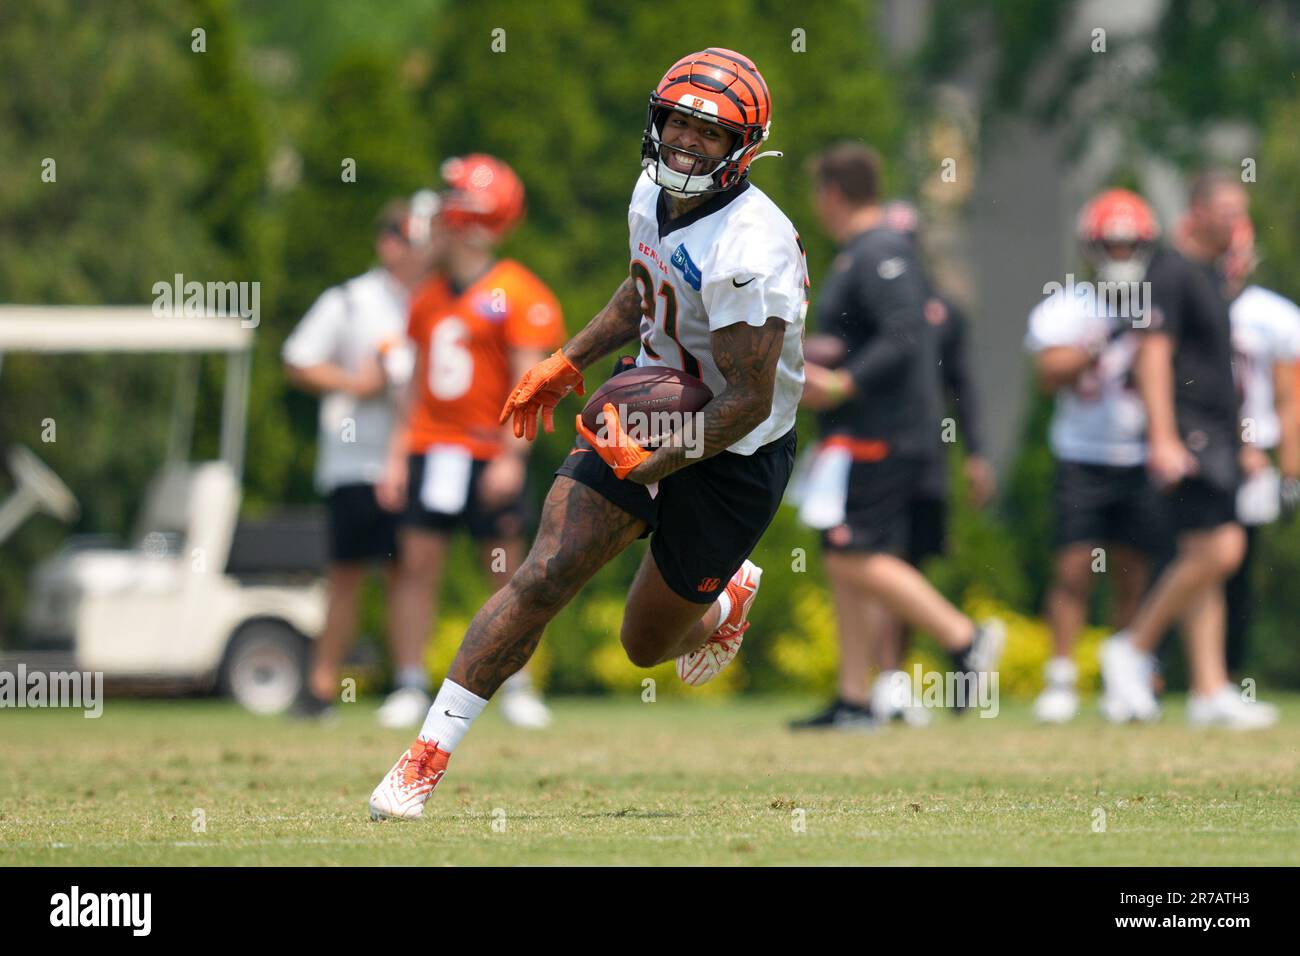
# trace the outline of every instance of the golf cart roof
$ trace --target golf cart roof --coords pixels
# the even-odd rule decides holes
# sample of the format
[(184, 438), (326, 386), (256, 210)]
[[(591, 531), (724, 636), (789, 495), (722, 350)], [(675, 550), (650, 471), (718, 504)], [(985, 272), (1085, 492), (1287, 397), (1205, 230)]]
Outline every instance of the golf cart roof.
[(49, 353), (144, 352), (176, 353), (247, 352), (252, 348), (254, 330), (237, 317), (158, 317), (149, 306), (40, 306), (10, 305), (0, 307), (0, 352), (16, 351)]

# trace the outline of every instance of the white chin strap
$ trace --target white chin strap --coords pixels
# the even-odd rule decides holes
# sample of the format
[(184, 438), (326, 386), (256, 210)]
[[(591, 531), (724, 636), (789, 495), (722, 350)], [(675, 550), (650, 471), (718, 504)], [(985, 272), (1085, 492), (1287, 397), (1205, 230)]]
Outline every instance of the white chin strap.
[[(655, 162), (654, 181), (672, 195), (680, 197), (688, 197), (702, 194), (712, 187), (712, 173), (688, 174), (673, 170), (661, 156)], [(698, 186), (691, 186), (691, 180), (698, 181)]]

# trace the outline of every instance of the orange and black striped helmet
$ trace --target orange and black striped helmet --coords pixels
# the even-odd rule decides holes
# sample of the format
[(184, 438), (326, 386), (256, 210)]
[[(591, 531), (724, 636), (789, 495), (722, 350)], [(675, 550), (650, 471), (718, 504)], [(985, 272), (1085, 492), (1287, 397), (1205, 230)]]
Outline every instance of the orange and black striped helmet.
[[(770, 129), (771, 98), (766, 83), (751, 59), (737, 52), (719, 48), (710, 48), (682, 57), (665, 74), (650, 96), (642, 147), (642, 163), (655, 183), (675, 194), (685, 196), (717, 192), (734, 187), (744, 179)], [(670, 111), (678, 111), (716, 124), (735, 136), (731, 152), (720, 160), (681, 148), (673, 151), (706, 164), (707, 172), (685, 173), (672, 169), (665, 161), (661, 138), (666, 119)]]

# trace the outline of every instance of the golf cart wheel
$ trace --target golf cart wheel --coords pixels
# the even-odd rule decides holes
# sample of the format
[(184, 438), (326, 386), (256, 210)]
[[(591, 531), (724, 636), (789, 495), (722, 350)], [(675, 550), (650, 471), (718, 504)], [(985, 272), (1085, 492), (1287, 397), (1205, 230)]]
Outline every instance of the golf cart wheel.
[(218, 685), (220, 692), (232, 698), (250, 712), (269, 715), (284, 712), (297, 700), (304, 686), (307, 654), (306, 640), (289, 625), (277, 620), (258, 620), (246, 624), (236, 633), (227, 651)]

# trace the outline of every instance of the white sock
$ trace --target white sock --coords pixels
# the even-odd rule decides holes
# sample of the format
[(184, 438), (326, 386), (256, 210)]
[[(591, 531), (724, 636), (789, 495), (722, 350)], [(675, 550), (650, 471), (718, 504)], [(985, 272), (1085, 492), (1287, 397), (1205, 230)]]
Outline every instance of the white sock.
[(440, 750), (450, 753), (465, 735), (474, 719), (478, 717), (487, 705), (487, 701), (448, 679), (443, 682), (418, 736), (426, 742), (434, 742)]
[(1077, 668), (1073, 661), (1070, 657), (1056, 656), (1047, 661), (1045, 667), (1046, 683), (1050, 686), (1072, 689), (1077, 685)]
[(401, 667), (396, 671), (394, 684), (397, 689), (415, 688), (427, 692), (430, 686), (430, 678), (424, 667)]
[(727, 621), (732, 609), (732, 602), (729, 594), (724, 591), (717, 599), (717, 603), (720, 613), (717, 626), (720, 626)]

